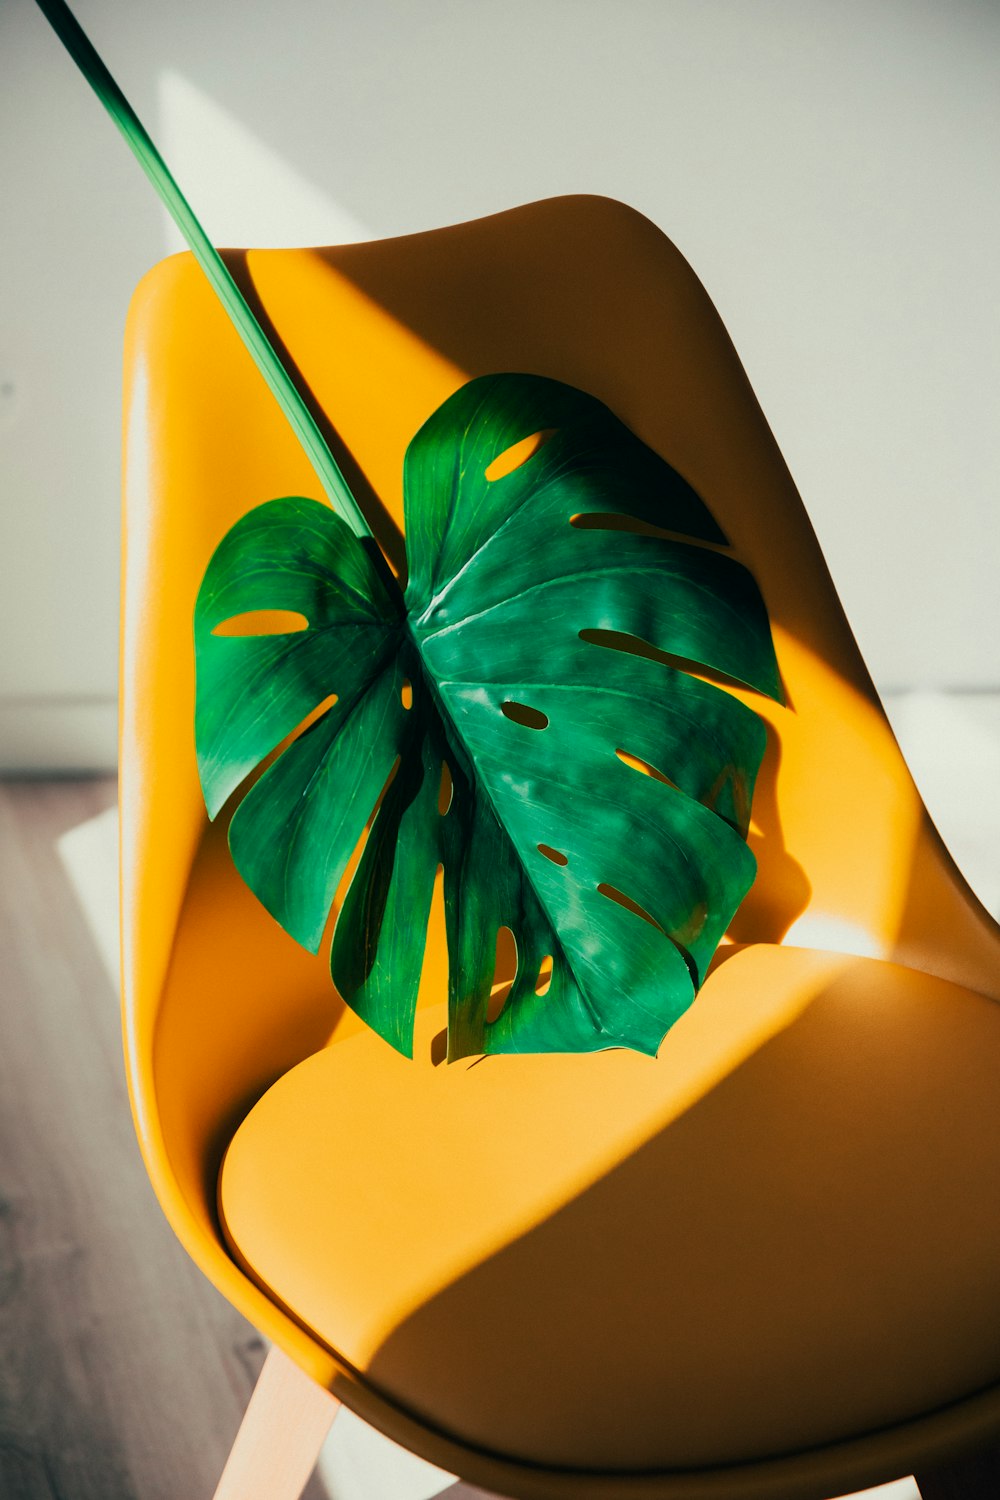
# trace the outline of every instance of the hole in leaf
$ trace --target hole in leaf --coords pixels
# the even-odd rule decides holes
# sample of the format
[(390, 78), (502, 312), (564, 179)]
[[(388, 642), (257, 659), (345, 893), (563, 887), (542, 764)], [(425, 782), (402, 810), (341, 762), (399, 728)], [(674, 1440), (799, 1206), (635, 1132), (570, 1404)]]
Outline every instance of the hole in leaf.
[(662, 927), (655, 918), (640, 905), (624, 893), (607, 883), (602, 883), (597, 886), (598, 893), (613, 901), (642, 919), (663, 933)]
[(401, 701), (404, 710), (408, 710), (412, 708), (413, 700), (413, 690), (411, 682), (408, 678), (404, 678), (402, 684), (400, 693)]
[(616, 513), (584, 512), (571, 515), (568, 523), (576, 529), (586, 530), (615, 531), (654, 535), (667, 535), (662, 529), (631, 516)]
[(273, 763), (274, 759), (325, 715), (338, 700), (338, 695), (333, 692), (312, 709), (279, 744), (263, 764), (264, 768)]
[(551, 985), (553, 972), (553, 958), (551, 954), (543, 957), (536, 980), (534, 988), (536, 994), (541, 996), (547, 993)]
[(487, 1022), (493, 1022), (501, 1012), (516, 978), (518, 960), (516, 939), (511, 929), (506, 926), (500, 926), (497, 935), (494, 974), (490, 997), (487, 1008)]
[(585, 512), (572, 515), (569, 519), (569, 524), (576, 529), (585, 530), (619, 532), (655, 537), (670, 541), (676, 541), (714, 551), (729, 553), (731, 549), (723, 537), (716, 540), (709, 540), (681, 531), (659, 526), (652, 522), (628, 515), (611, 512)]
[(397, 776), (401, 763), (401, 756), (397, 754), (366, 823), (366, 828), (370, 828), (389, 789)]
[(453, 780), (448, 763), (443, 760), (441, 770), (441, 778), (439, 788), (437, 807), (439, 815), (444, 816), (448, 813), (453, 799), (454, 791)]
[(619, 748), (616, 752), (617, 757), (627, 766), (647, 776), (660, 782), (676, 788), (676, 784), (649, 762)]
[(564, 853), (544, 844), (539, 844), (537, 847), (539, 852), (546, 858), (558, 866), (563, 867), (568, 864), (568, 858)]
[(555, 429), (543, 429), (520, 440), (499, 454), (485, 469), (484, 476), (489, 482), (495, 482), (505, 477), (523, 465), (537, 453), (554, 434)]
[(331, 693), (316, 706), (300, 723), (294, 732), (295, 738), (313, 725), (317, 720), (324, 716), (327, 711), (339, 701), (337, 693)]
[(291, 745), (329, 711), (338, 701), (338, 694), (331, 693), (311, 710), (300, 722), (296, 724), (244, 779), (231, 793), (225, 804), (225, 813), (220, 812), (220, 827), (226, 827), (236, 808), (248, 791)]
[(721, 687), (756, 693), (756, 689), (716, 669), (694, 660), (663, 651), (638, 637), (622, 632), (588, 628), (579, 632), (579, 639), (603, 648), (641, 657), (661, 663)]
[[(353, 880), (377, 816), (386, 796), (400, 769), (401, 757), (397, 754), (362, 830), (347, 860), (342, 877), (342, 889), (346, 891)], [(364, 982), (370, 974), (375, 960), (375, 948), (371, 947), (360, 951), (356, 956), (355, 976), (358, 982)], [(321, 945), (328, 953), (335, 927), (342, 909), (342, 902), (334, 899), (328, 911)], [(372, 921), (373, 914), (369, 909), (368, 917)], [(378, 922), (377, 918), (374, 925), (377, 931)]]
[(506, 718), (525, 727), (535, 730), (541, 730), (547, 728), (550, 722), (548, 716), (538, 709), (514, 701), (508, 700), (501, 704), (501, 710)]
[(291, 634), (307, 630), (310, 624), (301, 612), (275, 609), (249, 611), (230, 617), (216, 625), (211, 632), (214, 637), (252, 637)]

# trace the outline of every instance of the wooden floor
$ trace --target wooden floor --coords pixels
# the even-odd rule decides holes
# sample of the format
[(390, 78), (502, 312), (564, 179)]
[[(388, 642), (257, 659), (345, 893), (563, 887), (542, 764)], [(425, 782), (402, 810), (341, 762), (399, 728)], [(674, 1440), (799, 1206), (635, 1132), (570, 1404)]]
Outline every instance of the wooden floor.
[[(118, 1001), (56, 849), (60, 835), (113, 804), (116, 784), (106, 778), (83, 781), (0, 781), (0, 1500), (210, 1500), (264, 1357), (264, 1346), (254, 1330), (216, 1293), (178, 1245), (153, 1198), (135, 1141), (123, 1077)], [(927, 1500), (987, 1500), (1000, 1494), (1000, 1455), (928, 1484)], [(445, 1491), (448, 1500), (490, 1500), (474, 1488), (457, 1483)], [(306, 1500), (328, 1500), (321, 1479), (314, 1475)]]
[[(54, 847), (60, 834), (114, 802), (112, 779), (80, 782), (0, 781), (0, 1434), (0, 1497), (4, 1500), (202, 1500), (211, 1497), (264, 1356), (257, 1333), (212, 1289), (177, 1244), (154, 1199), (135, 1143), (123, 1076), (118, 1004)], [(327, 1493), (315, 1478), (307, 1494), (317, 1500)]]

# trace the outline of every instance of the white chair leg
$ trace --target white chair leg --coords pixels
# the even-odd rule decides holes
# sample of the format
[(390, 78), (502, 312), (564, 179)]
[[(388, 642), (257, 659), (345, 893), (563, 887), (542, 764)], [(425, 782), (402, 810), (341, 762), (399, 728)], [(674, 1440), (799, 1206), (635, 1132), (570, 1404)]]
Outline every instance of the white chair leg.
[(330, 1392), (315, 1383), (277, 1348), (272, 1348), (267, 1356), (215, 1494), (214, 1500), (298, 1500), (310, 1477), (325, 1438), (341, 1404)]

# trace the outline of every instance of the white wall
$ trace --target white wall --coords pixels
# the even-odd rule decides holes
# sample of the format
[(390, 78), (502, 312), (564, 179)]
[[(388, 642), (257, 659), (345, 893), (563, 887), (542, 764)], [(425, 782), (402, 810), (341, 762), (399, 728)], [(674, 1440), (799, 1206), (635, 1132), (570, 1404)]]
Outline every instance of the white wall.
[[(687, 254), (721, 310), (806, 501), (876, 681), (885, 688), (1000, 687), (996, 574), (1000, 565), (996, 407), (1000, 368), (997, 285), (1000, 7), (985, 0), (353, 0), (172, 0), (77, 0), (77, 13), (170, 160), (218, 243), (303, 243), (419, 230), (562, 191), (595, 191), (626, 199), (654, 219)], [(121, 329), (130, 291), (147, 266), (174, 245), (152, 192), (30, 0), (0, 0), (0, 495), (0, 766), (106, 765), (113, 753)]]

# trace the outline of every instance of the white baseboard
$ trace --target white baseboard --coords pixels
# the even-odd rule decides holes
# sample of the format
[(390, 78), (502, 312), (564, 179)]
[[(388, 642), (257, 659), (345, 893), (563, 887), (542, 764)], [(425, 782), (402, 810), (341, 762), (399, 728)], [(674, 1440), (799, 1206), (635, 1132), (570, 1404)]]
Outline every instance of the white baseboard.
[(0, 697), (0, 774), (60, 775), (75, 772), (113, 772), (117, 764), (117, 704), (114, 698), (39, 697)]

